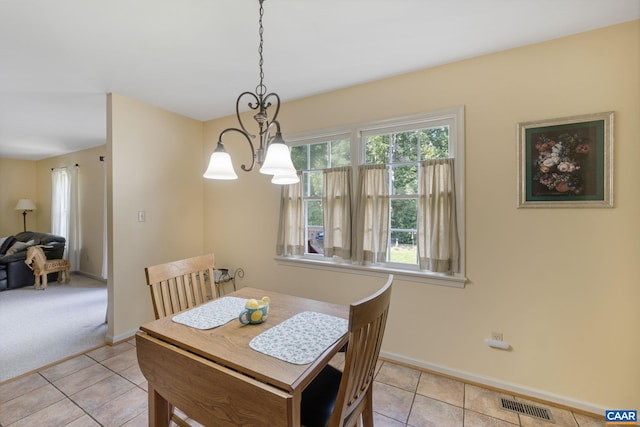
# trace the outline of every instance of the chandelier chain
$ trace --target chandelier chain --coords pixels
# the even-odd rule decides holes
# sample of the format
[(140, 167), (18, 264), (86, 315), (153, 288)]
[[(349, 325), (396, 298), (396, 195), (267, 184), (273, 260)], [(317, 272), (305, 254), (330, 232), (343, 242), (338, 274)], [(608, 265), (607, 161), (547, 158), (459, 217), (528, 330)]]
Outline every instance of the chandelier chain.
[(259, 19), (259, 36), (260, 38), (258, 51), (259, 55), (260, 82), (256, 89), (257, 94), (262, 97), (266, 92), (266, 87), (263, 82), (264, 81), (263, 62), (264, 64), (263, 53), (263, 17), (264, 13), (263, 2), (265, 0), (260, 0)]

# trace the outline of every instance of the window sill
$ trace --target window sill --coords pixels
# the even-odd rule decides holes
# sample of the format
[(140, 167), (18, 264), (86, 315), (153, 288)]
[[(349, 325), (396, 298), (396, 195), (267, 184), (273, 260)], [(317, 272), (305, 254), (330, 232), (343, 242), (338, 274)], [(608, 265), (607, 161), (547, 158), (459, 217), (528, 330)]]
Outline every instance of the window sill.
[(285, 265), (306, 268), (311, 268), (332, 271), (345, 272), (353, 274), (374, 275), (378, 276), (381, 274), (394, 274), (396, 279), (451, 287), (464, 288), (467, 281), (467, 277), (460, 275), (449, 275), (420, 271), (413, 271), (386, 267), (353, 265), (354, 264), (342, 263), (330, 260), (306, 258), (297, 258), (277, 256), (275, 259), (280, 265)]

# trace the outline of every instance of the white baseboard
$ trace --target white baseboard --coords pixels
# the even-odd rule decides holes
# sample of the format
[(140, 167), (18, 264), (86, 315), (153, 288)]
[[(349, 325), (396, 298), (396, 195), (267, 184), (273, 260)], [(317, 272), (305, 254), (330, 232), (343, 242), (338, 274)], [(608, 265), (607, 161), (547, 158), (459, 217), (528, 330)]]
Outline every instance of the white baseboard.
[(77, 270), (73, 270), (75, 271), (71, 271), (71, 274), (76, 274), (80, 275), (99, 281), (106, 283), (108, 281), (107, 280), (99, 276), (81, 271)]
[(553, 404), (586, 412), (596, 415), (604, 416), (605, 408), (595, 404), (581, 401), (567, 397), (528, 387), (474, 374), (434, 364), (392, 353), (380, 351), (380, 356), (391, 361), (397, 362), (416, 367), (418, 369), (422, 369), (456, 378), (468, 382), (485, 385), (490, 387), (517, 394), (527, 396)]
[(106, 338), (106, 342), (111, 345), (124, 341), (126, 341), (134, 337), (135, 335), (138, 331), (138, 329), (137, 329), (125, 333), (114, 336), (107, 334), (105, 338)]

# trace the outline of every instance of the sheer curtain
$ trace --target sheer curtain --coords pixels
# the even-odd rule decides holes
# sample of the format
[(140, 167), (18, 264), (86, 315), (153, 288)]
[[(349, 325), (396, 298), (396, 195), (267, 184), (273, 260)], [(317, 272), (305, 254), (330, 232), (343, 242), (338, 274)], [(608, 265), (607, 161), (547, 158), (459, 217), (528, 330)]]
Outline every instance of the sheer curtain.
[(344, 167), (340, 168), (326, 169), (323, 172), (323, 192), (322, 199), (324, 230), (324, 255), (329, 257), (336, 256), (346, 259), (351, 259), (351, 181), (352, 171), (351, 167)]
[(420, 268), (436, 272), (459, 272), (459, 242), (456, 215), (456, 201), (454, 171), (454, 159), (435, 159), (421, 162), (419, 181), (420, 181), (420, 206), (418, 220), (418, 252)]
[(363, 165), (359, 167), (360, 173), (360, 190), (355, 228), (356, 237), (354, 260), (359, 263), (372, 262), (385, 262), (388, 242), (389, 216), (389, 202), (388, 173), (385, 165)]
[(78, 181), (77, 166), (69, 168), (57, 168), (52, 170), (52, 207), (51, 211), (52, 221), (52, 233), (58, 235), (65, 237), (66, 241), (64, 256), (69, 261), (71, 270), (75, 271), (79, 270), (79, 240), (78, 189)]
[(283, 185), (281, 189), (281, 199), (277, 240), (276, 254), (281, 256), (300, 255), (304, 254), (305, 248), (305, 240), (304, 211), (302, 187), (302, 178), (299, 173), (300, 182), (295, 184)]

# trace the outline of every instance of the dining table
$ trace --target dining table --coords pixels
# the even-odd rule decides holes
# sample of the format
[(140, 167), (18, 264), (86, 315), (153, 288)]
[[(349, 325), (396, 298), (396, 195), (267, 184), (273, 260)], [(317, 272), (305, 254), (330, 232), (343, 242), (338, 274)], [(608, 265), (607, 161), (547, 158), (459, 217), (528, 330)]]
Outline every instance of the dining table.
[[(142, 325), (136, 335), (136, 346), (139, 366), (148, 383), (150, 426), (169, 426), (171, 407), (177, 407), (190, 418), (206, 426), (300, 426), (302, 392), (305, 388), (347, 343), (349, 307), (256, 288), (244, 287), (234, 292), (181, 313), (161, 318)], [(237, 319), (247, 300), (255, 299), (259, 301), (268, 296), (269, 302), (268, 316), (262, 323), (245, 325)]]

